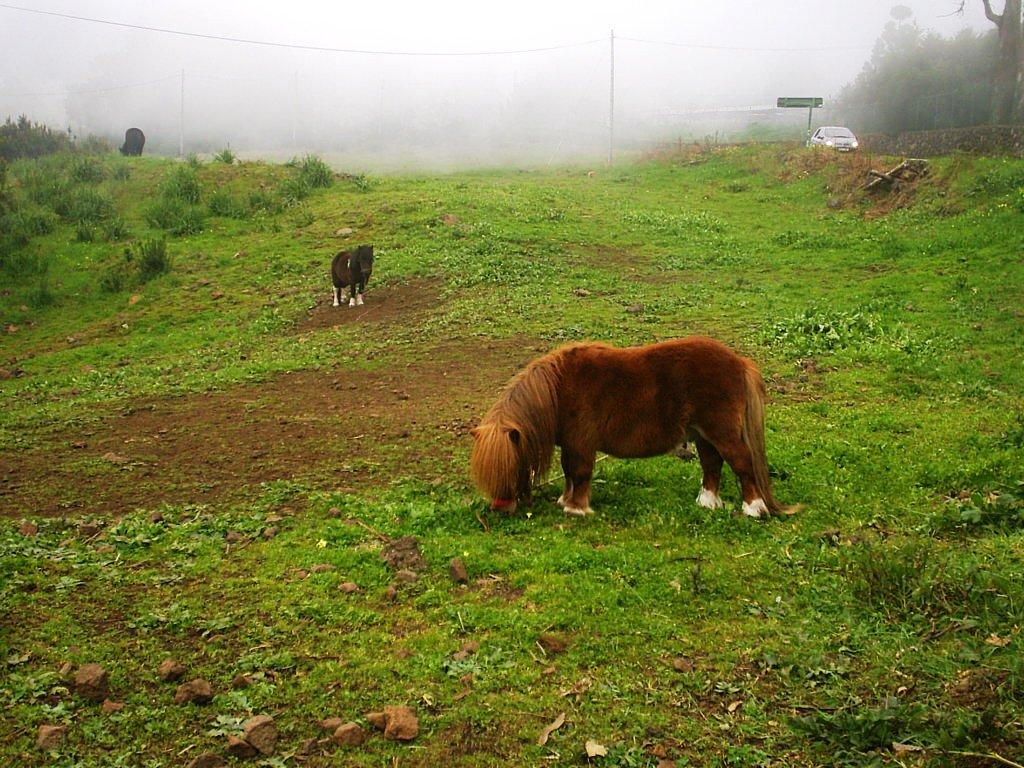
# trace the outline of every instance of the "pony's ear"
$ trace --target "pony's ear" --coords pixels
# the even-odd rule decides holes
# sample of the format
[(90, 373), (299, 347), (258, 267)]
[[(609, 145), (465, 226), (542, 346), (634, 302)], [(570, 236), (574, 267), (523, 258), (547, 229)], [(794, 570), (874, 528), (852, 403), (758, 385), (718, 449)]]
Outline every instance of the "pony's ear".
[(514, 445), (519, 445), (521, 440), (521, 435), (518, 429), (512, 428), (508, 430), (508, 436), (511, 441)]

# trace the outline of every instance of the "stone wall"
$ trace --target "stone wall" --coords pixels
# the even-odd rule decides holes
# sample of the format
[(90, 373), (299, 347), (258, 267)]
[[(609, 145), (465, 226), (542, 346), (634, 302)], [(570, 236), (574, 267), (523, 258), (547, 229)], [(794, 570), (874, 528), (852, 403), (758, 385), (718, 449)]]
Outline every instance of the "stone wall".
[(881, 154), (896, 155), (908, 157), (924, 157), (946, 155), (956, 152), (976, 154), (1024, 156), (1024, 125), (1009, 126), (985, 126), (900, 133), (896, 135), (888, 134), (867, 134), (858, 137), (862, 149)]

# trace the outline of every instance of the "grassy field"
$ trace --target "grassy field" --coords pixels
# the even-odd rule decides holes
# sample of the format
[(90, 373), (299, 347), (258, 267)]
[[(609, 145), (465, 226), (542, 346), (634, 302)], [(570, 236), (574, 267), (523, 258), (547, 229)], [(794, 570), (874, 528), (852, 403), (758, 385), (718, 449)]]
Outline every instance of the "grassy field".
[[(181, 766), (205, 752), (221, 755), (250, 715), (271, 714), (281, 734), (274, 754), (243, 761), (264, 766), (659, 766), (1016, 765), (1024, 760), (1024, 160), (939, 158), (930, 177), (895, 201), (855, 192), (871, 161), (778, 146), (685, 152), (613, 167), (378, 177), (333, 175), (313, 157), (285, 166), (62, 155), (11, 164), (0, 191), (0, 765)], [(579, 338), (635, 345), (695, 333), (712, 334), (758, 361), (769, 384), (767, 448), (779, 500), (805, 505), (796, 517), (761, 522), (696, 507), (700, 467), (671, 458), (598, 463), (591, 519), (566, 518), (555, 504), (559, 482), (543, 485), (532, 506), (511, 517), (492, 516), (467, 482), (468, 432), (515, 370), (543, 350)], [(330, 308), (328, 262), (342, 245), (372, 241), (378, 254), (365, 308)], [(212, 702), (181, 705), (156, 670), (170, 656), (213, 686)], [(420, 734), (408, 744), (384, 739), (364, 716), (391, 704), (412, 707)], [(116, 708), (86, 701), (69, 677), (83, 663), (103, 664)], [(397, 536), (416, 536), (424, 560), (417, 577), (397, 576), (381, 555)], [(361, 747), (335, 745), (317, 723), (328, 716), (356, 721), (373, 733)], [(65, 741), (46, 751), (36, 746), (39, 725), (67, 725)], [(735, 478), (727, 473), (723, 495), (735, 513), (740, 504)], [(448, 562), (463, 559), (469, 583), (454, 583)]]

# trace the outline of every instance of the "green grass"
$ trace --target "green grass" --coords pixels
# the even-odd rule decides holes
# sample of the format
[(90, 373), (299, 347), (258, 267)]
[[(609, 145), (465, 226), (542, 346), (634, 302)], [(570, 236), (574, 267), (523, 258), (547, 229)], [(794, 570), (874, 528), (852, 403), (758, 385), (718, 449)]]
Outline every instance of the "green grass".
[[(357, 750), (327, 747), (306, 765), (581, 765), (590, 738), (610, 751), (596, 766), (655, 766), (661, 753), (690, 766), (985, 765), (961, 752), (1024, 755), (1024, 670), (1020, 630), (1024, 622), (1024, 321), (1024, 234), (1019, 203), (1024, 160), (942, 158), (911, 207), (878, 216), (867, 199), (832, 211), (826, 190), (844, 171), (845, 158), (810, 163), (800, 151), (745, 146), (701, 154), (695, 162), (636, 162), (588, 173), (576, 168), (337, 178), (309, 158), (289, 166), (53, 157), (11, 164), (5, 194), (18, 234), (0, 250), (0, 333), (0, 368), (22, 372), (0, 381), (0, 477), (10, 477), (4, 460), (103, 430), (109, 421), (158, 398), (254, 387), (288, 371), (322, 371), (325, 385), (355, 370), (391, 374), (424, 357), (466, 367), (488, 343), (545, 347), (583, 337), (631, 345), (698, 332), (715, 335), (757, 360), (769, 382), (768, 453), (779, 499), (806, 505), (795, 517), (761, 523), (695, 507), (700, 467), (670, 458), (599, 463), (591, 519), (568, 519), (556, 508), (557, 482), (542, 487), (532, 508), (480, 528), (484, 506), (466, 480), (467, 442), (448, 433), (421, 438), (411, 449), (434, 459), (437, 475), (382, 471), (397, 447), (369, 421), (368, 483), (342, 493), (344, 466), (331, 481), (306, 477), (245, 485), (241, 493), (153, 509), (94, 509), (107, 524), (100, 538), (78, 532), (79, 517), (40, 518), (21, 495), (0, 496), (7, 517), (0, 536), (0, 764), (175, 766), (206, 749), (222, 752), (226, 733), (252, 713), (273, 713), (283, 733), (277, 755), (286, 766), (323, 717), (355, 718), (388, 704), (408, 703), (420, 716), (421, 733), (411, 748), (375, 737)], [(440, 304), (425, 314), (357, 328), (293, 331), (314, 298), (328, 295), (327, 265), (343, 242), (374, 242), (377, 257), (368, 302), (403, 285), (437, 286)], [(391, 601), (378, 538), (348, 517), (388, 536), (417, 535), (429, 568)], [(69, 691), (59, 667), (91, 661), (106, 665), (121, 713), (105, 714)], [(170, 654), (213, 683), (216, 697), (206, 708), (175, 705), (155, 669)], [(52, 760), (33, 746), (42, 723), (68, 723), (69, 741)], [(84, 454), (64, 477), (133, 471)], [(180, 228), (152, 213), (159, 206), (200, 211), (200, 225)], [(451, 584), (446, 565), (458, 555), (470, 569), (468, 589)], [(494, 369), (485, 402), (529, 351)], [(542, 748), (536, 737), (562, 711), (567, 721)], [(539, 641), (552, 633), (567, 642), (564, 653), (546, 652)], [(17, 534), (22, 517), (39, 523), (38, 537)], [(728, 474), (723, 495), (736, 508), (739, 489)], [(231, 690), (237, 672), (253, 673), (251, 688)], [(469, 639), (481, 647), (466, 659), (452, 656)], [(228, 531), (240, 532), (250, 543), (225, 546)], [(892, 742), (926, 749), (902, 757)], [(337, 591), (343, 580), (361, 585), (356, 595)]]

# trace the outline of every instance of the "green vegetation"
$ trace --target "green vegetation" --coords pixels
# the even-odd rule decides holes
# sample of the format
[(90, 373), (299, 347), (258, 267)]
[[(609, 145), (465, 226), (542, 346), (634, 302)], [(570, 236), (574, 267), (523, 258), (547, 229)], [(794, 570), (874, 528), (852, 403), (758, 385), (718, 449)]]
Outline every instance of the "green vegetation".
[[(0, 476), (7, 479), (0, 539), (0, 764), (179, 766), (204, 750), (220, 753), (248, 715), (272, 712), (282, 733), (276, 754), (253, 765), (654, 766), (665, 756), (680, 766), (985, 766), (985, 753), (1019, 761), (1024, 751), (1024, 389), (1022, 160), (943, 158), (902, 210), (874, 197), (828, 207), (831, 190), (858, 187), (858, 159), (776, 147), (704, 149), (601, 170), (484, 171), (438, 176), (338, 177), (310, 157), (287, 166), (168, 161), (63, 155), (13, 162), (0, 179), (0, 370)], [(759, 362), (768, 383), (767, 445), (778, 498), (805, 506), (796, 516), (762, 523), (696, 507), (700, 467), (671, 457), (598, 463), (591, 519), (566, 518), (556, 506), (558, 481), (540, 487), (533, 505), (510, 517), (491, 516), (467, 482), (468, 431), (515, 368), (556, 343), (587, 338), (634, 345), (694, 333), (714, 334)], [(300, 761), (296, 752), (325, 716), (353, 719), (392, 703), (414, 707), (422, 730), (411, 746), (372, 737), (359, 749), (322, 744)], [(377, 258), (364, 309), (328, 307), (330, 256), (354, 242), (373, 242)], [(74, 692), (60, 668), (103, 663), (122, 711), (106, 713)], [(207, 706), (173, 704), (175, 684), (159, 681), (156, 667), (171, 655), (214, 686)], [(400, 582), (381, 558), (382, 538), (416, 535), (427, 564), (415, 583)], [(68, 741), (49, 757), (34, 747), (40, 724), (68, 724)], [(455, 586), (446, 571), (453, 556), (465, 560), (470, 583)], [(562, 712), (566, 720), (541, 747), (537, 737)], [(735, 510), (739, 491), (729, 473), (722, 495)], [(588, 739), (607, 747), (605, 758), (584, 757)]]

